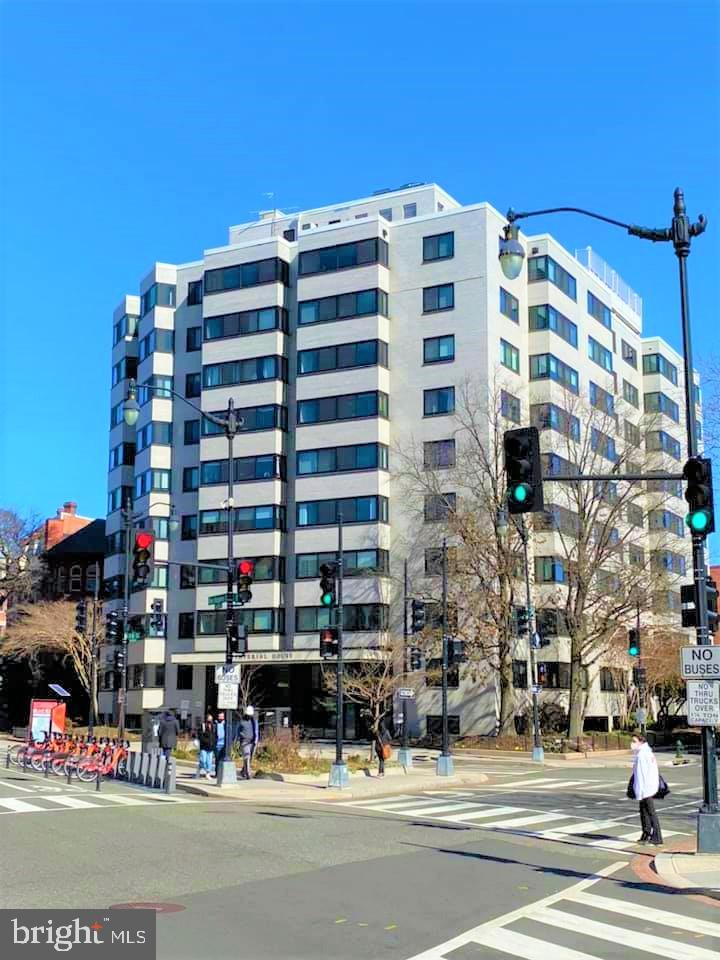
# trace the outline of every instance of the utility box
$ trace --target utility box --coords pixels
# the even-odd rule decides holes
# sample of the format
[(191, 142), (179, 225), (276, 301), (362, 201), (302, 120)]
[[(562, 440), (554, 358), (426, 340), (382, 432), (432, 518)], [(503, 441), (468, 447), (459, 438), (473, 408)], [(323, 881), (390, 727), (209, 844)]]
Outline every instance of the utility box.
[(153, 754), (159, 750), (159, 725), (162, 711), (158, 710), (144, 710), (142, 720), (142, 752)]

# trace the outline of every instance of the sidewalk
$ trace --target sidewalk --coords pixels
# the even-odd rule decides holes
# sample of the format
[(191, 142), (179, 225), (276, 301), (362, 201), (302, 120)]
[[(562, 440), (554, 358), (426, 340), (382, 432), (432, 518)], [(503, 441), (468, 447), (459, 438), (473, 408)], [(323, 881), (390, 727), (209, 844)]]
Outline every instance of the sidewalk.
[(659, 878), (669, 886), (687, 890), (706, 890), (715, 893), (720, 892), (720, 854), (699, 854), (692, 852), (668, 852), (657, 854), (654, 859), (654, 867)]

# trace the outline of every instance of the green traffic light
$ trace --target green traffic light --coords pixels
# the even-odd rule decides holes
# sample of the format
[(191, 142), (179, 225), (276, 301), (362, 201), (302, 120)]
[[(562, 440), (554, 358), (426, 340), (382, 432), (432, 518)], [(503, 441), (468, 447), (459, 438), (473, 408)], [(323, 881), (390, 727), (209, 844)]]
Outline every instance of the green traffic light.
[(709, 522), (709, 517), (706, 511), (702, 510), (688, 514), (687, 522), (691, 530), (700, 533), (704, 532), (708, 526)]
[(331, 606), (333, 602), (333, 595), (331, 592), (327, 592), (321, 595), (321, 604), (324, 606)]
[(518, 503), (523, 503), (529, 498), (530, 490), (527, 484), (520, 484), (511, 489), (510, 495), (513, 500)]
[(635, 645), (631, 645), (628, 650), (629, 655), (634, 657), (639, 655), (639, 648)]

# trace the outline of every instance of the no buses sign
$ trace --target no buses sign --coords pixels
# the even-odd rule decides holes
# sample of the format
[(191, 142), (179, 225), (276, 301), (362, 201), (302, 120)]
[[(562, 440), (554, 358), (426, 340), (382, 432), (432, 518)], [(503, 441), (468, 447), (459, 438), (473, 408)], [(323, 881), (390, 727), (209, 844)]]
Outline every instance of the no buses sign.
[(681, 678), (688, 680), (693, 679), (720, 680), (720, 646), (708, 645), (690, 646), (681, 648)]

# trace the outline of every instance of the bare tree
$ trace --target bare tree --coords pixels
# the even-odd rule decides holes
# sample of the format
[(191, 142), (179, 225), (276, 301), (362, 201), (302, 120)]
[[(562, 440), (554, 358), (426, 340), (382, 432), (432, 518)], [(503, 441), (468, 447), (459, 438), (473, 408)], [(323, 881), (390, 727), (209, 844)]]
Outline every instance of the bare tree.
[(34, 517), (22, 517), (12, 510), (0, 509), (0, 608), (5, 606), (9, 607), (30, 600), (39, 588), (44, 571), (44, 566), (37, 552), (39, 521)]
[(256, 706), (259, 705), (262, 686), (259, 682), (259, 672), (262, 668), (262, 664), (258, 663), (241, 664), (240, 671), (239, 694), (239, 701), (240, 707), (243, 711), (247, 706), (252, 705)]

